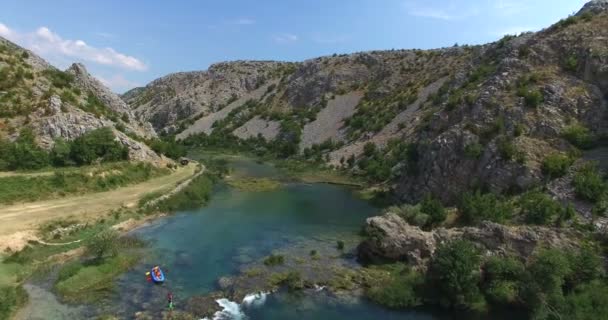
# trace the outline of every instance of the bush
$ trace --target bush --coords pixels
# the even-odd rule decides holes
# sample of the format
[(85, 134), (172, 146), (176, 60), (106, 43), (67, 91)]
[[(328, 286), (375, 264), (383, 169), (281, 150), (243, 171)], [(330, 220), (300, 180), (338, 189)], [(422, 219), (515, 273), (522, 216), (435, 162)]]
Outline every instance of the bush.
[(112, 257), (116, 256), (118, 252), (118, 233), (112, 229), (108, 229), (100, 232), (89, 240), (86, 247), (88, 254), (93, 255), (97, 259), (102, 259), (107, 256)]
[(340, 240), (338, 240), (337, 243), (337, 248), (338, 250), (342, 250), (345, 248), (345, 244), (344, 241)]
[(270, 266), (283, 265), (285, 260), (283, 255), (276, 255), (272, 254), (266, 258), (263, 262), (266, 266)]
[(60, 166), (58, 167), (64, 166), (73, 165), (74, 161), (71, 158), (71, 144), (67, 142), (61, 138), (56, 139), (52, 150), (51, 149), (50, 157), (51, 163), (55, 166)]
[(16, 287), (8, 286), (0, 286), (0, 319), (10, 319), (13, 314), (17, 309), (21, 305), (25, 304), (28, 298), (27, 293), (21, 286)]
[(449, 307), (466, 308), (470, 308), (477, 304), (483, 299), (480, 293), (478, 285), (480, 281), (479, 269), (481, 261), (480, 254), (470, 241), (458, 240), (439, 246), (431, 263), (428, 276), (432, 286), (437, 289), (439, 302), (443, 305)]
[(441, 223), (447, 218), (447, 213), (441, 202), (437, 199), (435, 199), (431, 196), (427, 195), (420, 204), (420, 211), (428, 215), (429, 217), (429, 223), (432, 225), (436, 225)]
[(466, 145), (464, 150), (465, 154), (466, 157), (472, 159), (479, 159), (481, 156), (483, 152), (483, 145), (482, 145), (478, 143), (471, 143), (473, 144)]
[(511, 160), (515, 158), (518, 154), (518, 151), (515, 146), (512, 140), (508, 138), (501, 138), (498, 142), (498, 150), (502, 158), (506, 160)]
[(573, 293), (567, 296), (564, 306), (563, 319), (591, 320), (604, 319), (608, 313), (608, 304), (605, 302), (608, 301), (608, 283), (599, 280), (576, 288)]
[(564, 68), (568, 71), (572, 72), (576, 72), (579, 64), (578, 59), (576, 55), (572, 54), (573, 55), (568, 56), (565, 61), (564, 64)]
[(482, 194), (479, 190), (474, 193), (465, 193), (460, 202), (459, 209), (464, 219), (469, 223), (477, 223), (484, 220), (488, 220), (494, 222), (503, 223), (511, 217), (513, 209), (511, 205), (506, 201), (502, 200), (492, 193)]
[(98, 129), (92, 130), (80, 136), (73, 141), (71, 147), (71, 157), (77, 165), (90, 164), (97, 160), (108, 161), (128, 160), (128, 149), (115, 140), (114, 134), (110, 128), (105, 127)]
[(401, 217), (410, 224), (421, 228), (430, 226), (430, 216), (427, 214), (422, 212), (420, 208), (420, 204), (415, 206), (404, 204), (405, 205), (389, 207), (386, 212), (391, 212), (395, 213)]
[(483, 268), (484, 274), (484, 292), (486, 296), (491, 302), (502, 305), (507, 305), (515, 303), (519, 299), (520, 291), (523, 285), (522, 281), (525, 274), (525, 267), (520, 261), (513, 257), (499, 257), (495, 256), (488, 259)]
[(367, 142), (364, 146), (364, 154), (366, 157), (370, 157), (376, 154), (377, 149), (375, 144), (371, 142)]
[(531, 191), (522, 196), (520, 200), (520, 206), (526, 222), (530, 224), (542, 225), (546, 225), (552, 222), (554, 218), (560, 216), (563, 210), (564, 210), (560, 204), (547, 195), (539, 191)]
[(588, 149), (592, 148), (594, 143), (593, 138), (590, 132), (587, 128), (577, 124), (565, 128), (562, 132), (562, 136), (568, 141), (575, 146), (581, 149)]
[(572, 163), (572, 159), (566, 155), (558, 154), (553, 154), (548, 156), (543, 160), (542, 167), (542, 172), (550, 178), (556, 178), (565, 175), (568, 169)]
[(566, 276), (572, 271), (567, 258), (561, 251), (554, 249), (546, 249), (540, 251), (532, 258), (528, 268), (529, 274), (529, 278), (526, 284), (526, 295), (525, 300), (528, 305), (533, 311), (532, 319), (551, 319), (548, 315), (555, 312), (551, 310), (561, 310), (564, 301), (563, 288)]
[(369, 299), (379, 304), (392, 308), (405, 308), (417, 306), (421, 304), (419, 289), (424, 283), (424, 278), (417, 272), (413, 271), (406, 267), (398, 265), (383, 267), (383, 272), (381, 273), (370, 282), (370, 286), (366, 289), (365, 294)]
[(608, 187), (596, 165), (592, 163), (588, 163), (579, 169), (579, 171), (574, 175), (573, 184), (577, 196), (588, 201), (597, 202), (604, 196), (608, 188)]
[(43, 74), (49, 78), (53, 86), (60, 89), (68, 87), (73, 83), (74, 79), (74, 75), (55, 69), (52, 68), (43, 70)]

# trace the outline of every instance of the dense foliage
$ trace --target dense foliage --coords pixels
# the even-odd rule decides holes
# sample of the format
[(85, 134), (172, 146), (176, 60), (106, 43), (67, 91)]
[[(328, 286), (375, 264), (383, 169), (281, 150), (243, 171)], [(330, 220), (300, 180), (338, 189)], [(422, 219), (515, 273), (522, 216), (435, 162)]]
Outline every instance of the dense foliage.
[(92, 130), (69, 142), (62, 139), (57, 139), (53, 149), (49, 153), (38, 146), (33, 133), (31, 129), (26, 128), (21, 131), (19, 136), (14, 142), (0, 141), (0, 170), (38, 169), (52, 165), (53, 166), (86, 165), (97, 161), (102, 162), (107, 162), (124, 160), (128, 160), (128, 149), (115, 140), (115, 136), (110, 128), (103, 128)]
[(604, 197), (605, 197), (608, 190), (608, 185), (605, 181), (601, 173), (598, 169), (596, 165), (592, 163), (588, 163), (579, 169), (574, 176), (573, 183), (577, 196), (585, 200), (596, 202), (600, 201)]
[(503, 223), (510, 219), (513, 212), (513, 207), (509, 202), (492, 193), (482, 194), (480, 191), (464, 193), (458, 207), (464, 220), (468, 223), (477, 223), (484, 220)]

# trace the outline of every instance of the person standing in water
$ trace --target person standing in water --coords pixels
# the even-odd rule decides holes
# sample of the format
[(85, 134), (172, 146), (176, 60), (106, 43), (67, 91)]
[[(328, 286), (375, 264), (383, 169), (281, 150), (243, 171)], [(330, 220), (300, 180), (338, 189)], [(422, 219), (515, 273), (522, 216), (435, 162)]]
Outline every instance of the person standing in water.
[(168, 308), (169, 310), (173, 310), (174, 309), (173, 302), (173, 295), (170, 291), (167, 295), (168, 304)]

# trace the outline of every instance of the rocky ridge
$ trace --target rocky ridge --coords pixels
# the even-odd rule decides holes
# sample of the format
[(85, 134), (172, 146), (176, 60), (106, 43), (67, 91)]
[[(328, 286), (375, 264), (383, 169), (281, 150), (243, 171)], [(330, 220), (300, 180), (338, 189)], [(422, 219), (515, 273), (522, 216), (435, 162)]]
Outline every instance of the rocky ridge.
[(525, 260), (533, 254), (537, 248), (546, 247), (569, 249), (577, 247), (577, 238), (574, 232), (544, 227), (522, 226), (507, 226), (490, 222), (482, 222), (479, 226), (473, 227), (451, 228), (438, 228), (431, 231), (423, 231), (418, 227), (410, 225), (398, 215), (393, 213), (366, 219), (365, 233), (369, 236), (358, 248), (359, 259), (370, 262), (405, 262), (416, 268), (424, 269), (437, 248), (441, 244), (456, 240), (466, 240), (470, 241), (480, 248), (485, 255), (515, 255)]
[(28, 127), (32, 128), (38, 144), (44, 148), (49, 149), (53, 147), (55, 139), (60, 138), (71, 140), (89, 131), (104, 127), (111, 127), (117, 140), (128, 148), (130, 160), (150, 162), (160, 166), (172, 161), (157, 154), (139, 139), (156, 137), (156, 133), (149, 123), (139, 121), (125, 103), (99, 81), (90, 75), (82, 64), (73, 64), (65, 73), (58, 70), (30, 51), (25, 50), (5, 39), (0, 38), (0, 70), (5, 71), (16, 80), (2, 84), (4, 91), (0, 92), (0, 103), (5, 110), (1, 117), (4, 123), (0, 127), (0, 138), (15, 140), (19, 135), (19, 128)]

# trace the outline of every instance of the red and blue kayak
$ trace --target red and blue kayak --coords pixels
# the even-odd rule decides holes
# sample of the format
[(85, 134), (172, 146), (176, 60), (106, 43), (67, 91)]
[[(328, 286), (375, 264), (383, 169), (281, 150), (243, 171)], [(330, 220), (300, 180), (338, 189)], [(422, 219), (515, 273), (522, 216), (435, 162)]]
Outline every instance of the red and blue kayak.
[(154, 266), (156, 267), (152, 268), (150, 274), (152, 279), (154, 283), (162, 283), (165, 281), (165, 277), (163, 271), (158, 266)]

